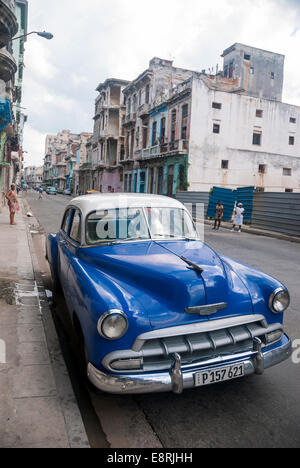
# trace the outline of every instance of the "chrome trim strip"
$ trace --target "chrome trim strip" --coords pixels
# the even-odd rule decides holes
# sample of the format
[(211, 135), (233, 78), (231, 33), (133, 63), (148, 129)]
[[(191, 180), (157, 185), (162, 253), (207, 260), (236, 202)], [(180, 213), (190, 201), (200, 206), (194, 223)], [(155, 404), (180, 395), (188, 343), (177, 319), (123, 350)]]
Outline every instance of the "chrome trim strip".
[(259, 338), (255, 337), (253, 343), (253, 349), (255, 353), (256, 351), (256, 355), (253, 360), (255, 371), (256, 374), (261, 375), (264, 373), (264, 360), (262, 350), (262, 342)]
[(199, 314), (203, 316), (209, 315), (207, 316), (213, 315), (218, 311), (226, 308), (227, 307), (227, 303), (219, 303), (217, 304), (207, 305), (203, 306), (199, 306), (187, 308), (186, 307), (185, 312), (188, 314)]
[(181, 364), (181, 359), (180, 354), (176, 353), (172, 356), (174, 360), (174, 363), (170, 371), (170, 375), (172, 383), (172, 389), (173, 393), (178, 394), (182, 394), (183, 390), (183, 380)]
[(190, 335), (198, 333), (203, 333), (251, 323), (260, 321), (266, 323), (266, 318), (262, 315), (247, 315), (243, 316), (239, 316), (221, 319), (202, 322), (179, 326), (156, 330), (155, 330), (139, 335), (136, 339), (132, 347), (132, 351), (139, 352), (142, 348), (145, 342), (146, 341), (155, 339), (172, 337), (180, 335)]
[[(170, 372), (164, 372), (139, 375), (135, 374), (125, 375), (112, 375), (106, 374), (98, 370), (89, 362), (87, 371), (89, 380), (99, 389), (102, 391), (114, 394), (137, 394), (173, 391), (173, 384)], [(235, 365), (240, 363), (245, 365), (245, 375), (250, 375), (255, 373), (255, 365), (253, 359), (248, 352), (248, 357), (241, 358), (234, 355), (228, 356), (221, 361), (212, 362), (209, 366), (202, 365), (186, 371), (182, 371), (182, 375), (183, 389), (191, 388), (195, 388), (194, 377), (195, 373), (210, 370), (217, 369), (226, 365)], [(265, 369), (280, 363), (289, 358), (292, 352), (292, 347), (291, 342), (286, 335), (281, 345), (269, 351), (264, 351), (262, 355)]]

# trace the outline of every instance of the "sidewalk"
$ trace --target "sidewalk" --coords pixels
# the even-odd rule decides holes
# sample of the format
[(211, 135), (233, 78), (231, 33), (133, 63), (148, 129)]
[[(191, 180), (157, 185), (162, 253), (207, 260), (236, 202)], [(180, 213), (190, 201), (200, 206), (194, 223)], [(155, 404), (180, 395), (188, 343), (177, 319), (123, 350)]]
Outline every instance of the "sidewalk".
[[(16, 216), (17, 226), (9, 226), (8, 221), (9, 217), (7, 207), (0, 214), (0, 447), (19, 448), (83, 448), (89, 446), (82, 420), (59, 347), (44, 289), (40, 280), (35, 253), (31, 251), (32, 241), (27, 229), (27, 217), (21, 213)], [(6, 360), (3, 352), (6, 347)]]

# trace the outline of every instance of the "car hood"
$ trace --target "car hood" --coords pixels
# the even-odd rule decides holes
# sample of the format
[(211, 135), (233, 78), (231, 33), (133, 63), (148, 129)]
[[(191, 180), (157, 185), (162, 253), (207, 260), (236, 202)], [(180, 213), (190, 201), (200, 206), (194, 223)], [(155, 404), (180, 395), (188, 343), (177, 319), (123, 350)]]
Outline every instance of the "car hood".
[[(171, 241), (126, 243), (92, 248), (82, 250), (81, 254), (82, 260), (96, 268), (98, 272), (104, 274), (135, 298), (142, 310), (147, 312), (151, 325), (154, 329), (217, 318), (252, 313), (252, 302), (247, 288), (234, 271), (224, 264), (216, 252), (200, 241)], [(226, 302), (227, 308), (210, 317), (185, 313), (186, 308), (197, 306), (214, 304)], [(181, 258), (181, 256), (197, 264), (203, 269), (202, 273), (189, 268), (189, 264)]]

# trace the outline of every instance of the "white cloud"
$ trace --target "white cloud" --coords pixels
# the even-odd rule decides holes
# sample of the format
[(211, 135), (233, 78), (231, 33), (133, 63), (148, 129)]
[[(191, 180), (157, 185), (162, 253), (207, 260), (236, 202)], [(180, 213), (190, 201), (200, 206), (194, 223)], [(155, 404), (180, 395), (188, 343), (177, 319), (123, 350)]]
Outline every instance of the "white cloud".
[(30, 126), (30, 124), (26, 124), (26, 131), (24, 135), (23, 146), (23, 150), (25, 151), (24, 156), (24, 165), (25, 167), (33, 165), (39, 166), (43, 164), (45, 141), (46, 134), (38, 131)]
[[(26, 64), (23, 105), (28, 108), (30, 127), (25, 127), (25, 136), (34, 129), (38, 135), (57, 132), (64, 128), (68, 128), (75, 132), (91, 131), (96, 86), (110, 76), (132, 80), (147, 67), (150, 59), (155, 56), (174, 59), (175, 66), (198, 70), (222, 64), (221, 53), (233, 43), (240, 42), (286, 55), (284, 101), (300, 105), (300, 93), (299, 89), (300, 73), (297, 61), (299, 45), (297, 30), (300, 25), (300, 0), (215, 0), (211, 3), (197, 0), (129, 0), (50, 0), (29, 0), (29, 30), (47, 30), (55, 35), (51, 42), (35, 36), (28, 37), (25, 59)], [(35, 159), (42, 161), (44, 143), (40, 146), (35, 145)]]

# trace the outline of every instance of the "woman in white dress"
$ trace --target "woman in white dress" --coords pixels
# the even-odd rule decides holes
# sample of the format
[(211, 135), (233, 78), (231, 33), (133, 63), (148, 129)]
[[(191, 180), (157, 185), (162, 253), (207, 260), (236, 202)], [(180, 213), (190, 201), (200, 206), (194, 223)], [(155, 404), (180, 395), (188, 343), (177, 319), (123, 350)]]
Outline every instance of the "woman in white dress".
[(238, 226), (239, 228), (238, 232), (240, 233), (242, 228), (244, 215), (245, 211), (242, 203), (239, 203), (237, 207), (236, 206), (235, 214), (232, 231), (233, 232), (235, 231), (235, 227)]

